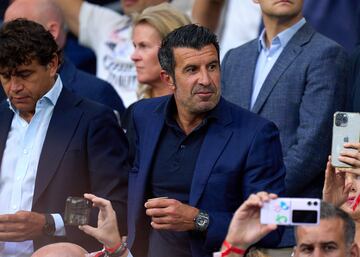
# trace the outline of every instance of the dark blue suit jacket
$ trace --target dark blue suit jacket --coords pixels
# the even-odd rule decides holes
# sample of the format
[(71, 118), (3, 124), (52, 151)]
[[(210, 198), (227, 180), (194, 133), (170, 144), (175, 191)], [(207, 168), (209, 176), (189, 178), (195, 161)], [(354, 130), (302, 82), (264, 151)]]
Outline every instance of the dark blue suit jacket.
[(347, 111), (356, 112), (360, 112), (360, 45), (358, 45), (353, 54), (352, 57), (351, 67), (349, 73), (349, 85), (348, 90), (347, 107)]
[[(263, 191), (273, 192), (279, 194), (283, 192), (285, 171), (283, 162), (278, 130), (274, 124), (260, 117), (221, 99), (217, 107), (223, 115), (221, 119), (210, 123), (199, 153), (190, 192), (189, 204), (208, 212), (210, 216), (210, 223), (206, 235), (200, 236), (190, 232), (192, 256), (197, 257), (212, 256), (212, 252), (219, 250), (227, 232), (228, 226), (234, 212), (247, 197), (252, 193)], [(153, 156), (165, 119), (165, 107), (171, 96), (143, 100), (133, 106), (133, 118), (137, 141), (137, 148), (134, 167), (129, 174), (128, 224), (129, 236), (128, 242), (137, 257), (136, 250), (146, 247), (142, 238), (146, 239), (144, 221), (146, 222), (144, 204), (147, 198), (146, 191), (151, 164), (156, 156)], [(267, 243), (275, 243), (279, 237), (273, 237)]]
[[(32, 211), (43, 213), (64, 213), (66, 197), (71, 196), (81, 196), (87, 191), (111, 200), (117, 212), (121, 229), (126, 231), (126, 211), (128, 166), (127, 161), (127, 142), (114, 114), (110, 108), (82, 98), (70, 92), (64, 87), (57, 102), (52, 115), (40, 156), (36, 178), (33, 200)], [(33, 241), (35, 249), (47, 244), (59, 241), (69, 241), (81, 245), (89, 250), (98, 250), (100, 246), (95, 240), (88, 237), (76, 227), (66, 227), (66, 238), (58, 237), (42, 237)], [(8, 103), (4, 101), (0, 106), (0, 163), (1, 163), (9, 131), (13, 116), (13, 112), (9, 108)], [(92, 224), (96, 225), (96, 212)]]
[(114, 110), (118, 111), (119, 114), (122, 115), (125, 109), (122, 101), (120, 97), (112, 86), (107, 82), (98, 78), (93, 75), (89, 74), (77, 69), (71, 61), (64, 57), (64, 61), (60, 68), (59, 73), (65, 87), (67, 87), (70, 91), (75, 93), (81, 96), (86, 98), (108, 106)]
[(6, 99), (6, 96), (0, 83), (0, 102), (1, 102)]

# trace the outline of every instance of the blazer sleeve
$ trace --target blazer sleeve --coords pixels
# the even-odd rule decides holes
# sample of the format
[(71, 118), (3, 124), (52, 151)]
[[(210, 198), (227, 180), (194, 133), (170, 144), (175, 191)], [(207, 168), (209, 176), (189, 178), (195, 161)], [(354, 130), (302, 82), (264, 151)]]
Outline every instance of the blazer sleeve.
[(110, 109), (95, 118), (91, 121), (87, 138), (87, 145), (90, 180), (92, 193), (96, 195), (110, 200), (117, 215), (119, 229), (122, 235), (127, 235), (127, 192), (128, 174), (130, 167), (127, 161), (128, 151), (128, 145), (127, 140), (121, 128), (120, 127), (114, 114)]
[(286, 186), (286, 193), (288, 196), (301, 195), (303, 190), (313, 184), (320, 179), (322, 180), (328, 154), (330, 153), (331, 144), (332, 118), (335, 111), (343, 110), (345, 103), (348, 61), (347, 55), (343, 49), (336, 45), (322, 49), (320, 56), (310, 57), (311, 61), (306, 73), (306, 84), (299, 111), (299, 125), (296, 134), (296, 143), (290, 147), (284, 160), (287, 171), (285, 182)]
[[(285, 170), (278, 130), (273, 123), (268, 122), (259, 130), (254, 138), (250, 147), (244, 169), (243, 171), (238, 171), (244, 173), (242, 182), (240, 186), (243, 190), (242, 202), (246, 200), (252, 193), (263, 191), (274, 193), (280, 195), (284, 194), (285, 186), (284, 184)], [(210, 221), (206, 237), (205, 245), (207, 249), (212, 249), (217, 251), (226, 236), (233, 212), (228, 212), (209, 212)], [(281, 236), (281, 230), (276, 230), (259, 243), (264, 247), (275, 247), (280, 240)]]

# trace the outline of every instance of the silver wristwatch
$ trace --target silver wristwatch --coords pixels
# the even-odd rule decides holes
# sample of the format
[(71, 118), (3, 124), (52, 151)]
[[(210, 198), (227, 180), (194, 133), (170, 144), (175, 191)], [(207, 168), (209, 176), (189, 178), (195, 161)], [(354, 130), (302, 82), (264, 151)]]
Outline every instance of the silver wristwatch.
[(207, 230), (209, 223), (209, 214), (204, 211), (200, 210), (199, 214), (194, 218), (195, 228), (196, 231), (203, 232)]

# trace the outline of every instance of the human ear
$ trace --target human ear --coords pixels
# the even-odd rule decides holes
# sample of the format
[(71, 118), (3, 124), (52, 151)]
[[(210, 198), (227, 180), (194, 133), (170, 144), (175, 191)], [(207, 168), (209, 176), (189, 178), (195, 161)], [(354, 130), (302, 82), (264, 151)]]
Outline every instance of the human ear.
[(353, 243), (350, 250), (350, 256), (353, 257), (358, 257), (360, 256), (359, 251), (359, 249), (356, 243)]
[(173, 79), (165, 70), (161, 70), (160, 75), (161, 80), (167, 85), (174, 91), (176, 87)]

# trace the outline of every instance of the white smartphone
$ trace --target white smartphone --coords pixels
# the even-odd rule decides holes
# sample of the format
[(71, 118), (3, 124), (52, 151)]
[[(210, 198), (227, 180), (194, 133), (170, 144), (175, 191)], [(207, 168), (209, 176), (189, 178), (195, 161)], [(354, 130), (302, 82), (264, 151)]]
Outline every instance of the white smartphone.
[[(351, 167), (351, 166), (338, 160), (340, 153), (344, 148), (344, 143), (352, 143), (359, 142), (360, 136), (360, 113), (340, 112), (336, 112), (334, 115), (333, 126), (332, 145), (331, 156), (332, 154), (331, 162), (332, 166), (337, 167)], [(355, 149), (347, 149), (349, 150), (358, 151)]]
[(315, 225), (319, 224), (320, 218), (320, 206), (321, 200), (314, 198), (278, 198), (265, 203), (264, 204), (260, 211), (260, 224), (270, 224), (287, 225), (291, 226), (296, 225)]

